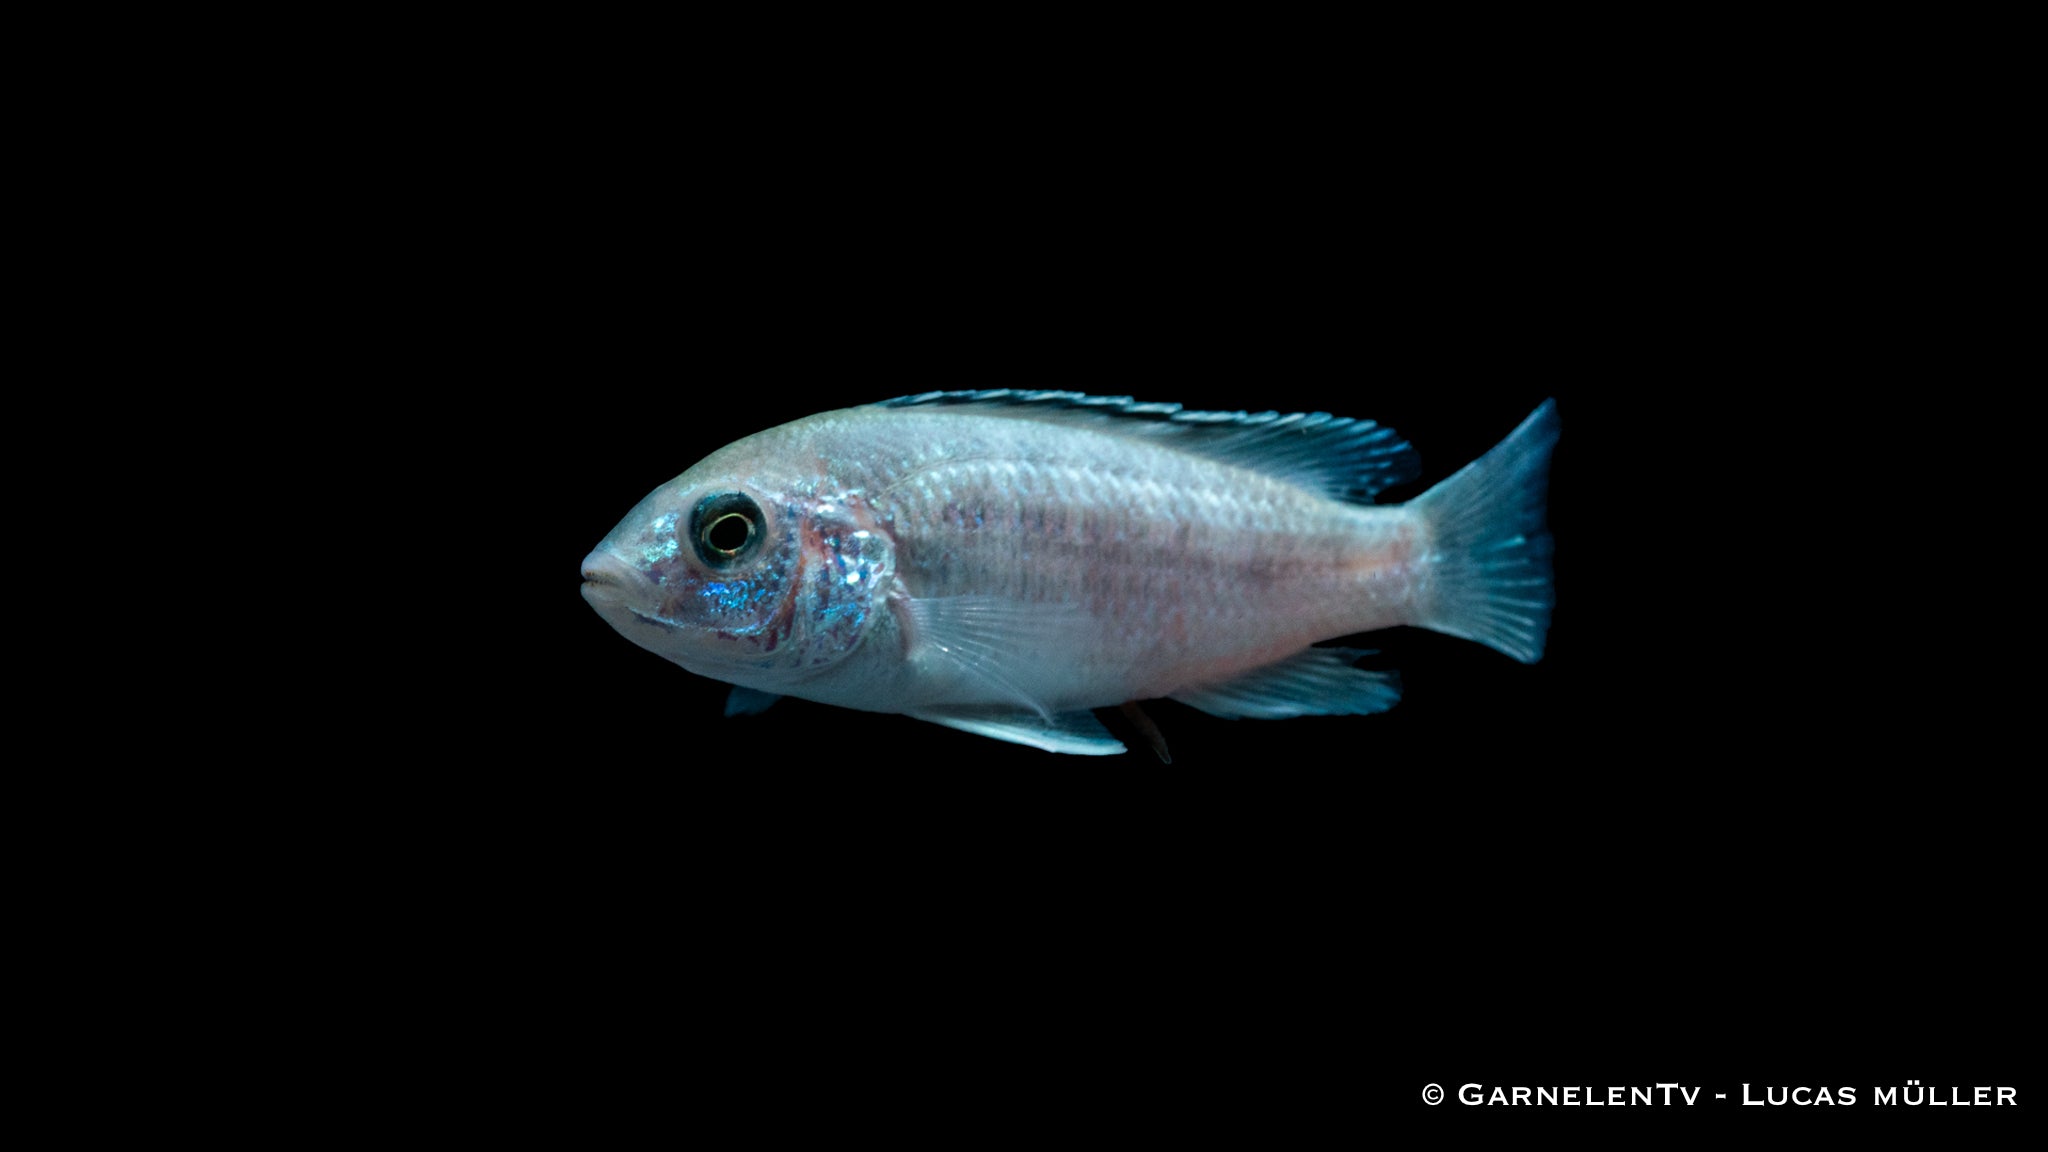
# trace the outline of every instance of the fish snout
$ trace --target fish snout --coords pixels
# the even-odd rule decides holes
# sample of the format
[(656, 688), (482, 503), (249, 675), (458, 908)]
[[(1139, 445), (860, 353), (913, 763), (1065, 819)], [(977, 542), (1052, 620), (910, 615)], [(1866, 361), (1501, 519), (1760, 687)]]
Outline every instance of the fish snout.
[(584, 598), (595, 607), (619, 606), (644, 583), (644, 578), (624, 561), (607, 551), (600, 549), (589, 554), (582, 560), (581, 571), (584, 582), (581, 589)]

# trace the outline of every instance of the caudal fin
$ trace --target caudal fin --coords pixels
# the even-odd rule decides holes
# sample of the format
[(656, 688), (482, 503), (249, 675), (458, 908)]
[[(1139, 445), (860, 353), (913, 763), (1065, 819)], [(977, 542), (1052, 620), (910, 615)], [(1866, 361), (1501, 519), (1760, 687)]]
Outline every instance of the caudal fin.
[(1544, 525), (1549, 463), (1560, 430), (1554, 400), (1546, 400), (1502, 443), (1410, 503), (1429, 522), (1432, 542), (1427, 596), (1417, 625), (1483, 643), (1525, 663), (1540, 659), (1552, 609), (1552, 540)]

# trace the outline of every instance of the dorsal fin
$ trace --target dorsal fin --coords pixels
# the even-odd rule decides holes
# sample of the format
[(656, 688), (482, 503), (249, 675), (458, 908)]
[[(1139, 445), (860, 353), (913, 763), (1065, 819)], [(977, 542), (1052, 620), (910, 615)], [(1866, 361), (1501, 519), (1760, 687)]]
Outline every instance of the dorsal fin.
[(978, 391), (930, 392), (879, 402), (876, 407), (946, 406), (971, 408), (991, 414), (1087, 427), (1161, 442), (1220, 461), (1273, 475), (1330, 498), (1367, 503), (1380, 491), (1418, 476), (1420, 462), (1414, 450), (1391, 430), (1368, 421), (1316, 413), (1195, 412), (1176, 404), (1135, 402), (1131, 397), (1096, 397), (1073, 392), (997, 389)]

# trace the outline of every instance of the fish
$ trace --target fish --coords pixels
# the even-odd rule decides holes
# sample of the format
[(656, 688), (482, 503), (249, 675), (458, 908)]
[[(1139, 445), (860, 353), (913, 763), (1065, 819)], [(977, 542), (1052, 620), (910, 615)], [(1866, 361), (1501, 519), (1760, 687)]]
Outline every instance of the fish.
[(1541, 659), (1554, 604), (1546, 487), (1559, 424), (1555, 399), (1545, 401), (1492, 450), (1408, 502), (1379, 504), (1376, 495), (1420, 476), (1418, 453), (1388, 427), (1327, 413), (1217, 412), (1064, 390), (933, 391), (815, 414), (735, 440), (645, 496), (582, 561), (582, 596), (622, 636), (694, 673), (732, 685), (726, 714), (758, 713), (784, 696), (915, 719), (1055, 753), (1101, 755), (1126, 751), (1093, 710), (1167, 698), (1220, 717), (1265, 719), (1383, 713), (1401, 698), (1397, 672), (1356, 666), (1367, 651), (1326, 642), (1404, 624), (1476, 641), (1526, 664)]

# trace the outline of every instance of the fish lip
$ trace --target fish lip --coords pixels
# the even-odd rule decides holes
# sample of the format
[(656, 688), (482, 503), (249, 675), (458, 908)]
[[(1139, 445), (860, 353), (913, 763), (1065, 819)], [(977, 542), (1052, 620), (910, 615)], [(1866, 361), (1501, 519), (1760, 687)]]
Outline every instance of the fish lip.
[(641, 582), (641, 577), (615, 555), (600, 549), (585, 557), (581, 566), (581, 573), (584, 579), (581, 589), (582, 596), (594, 606), (605, 607), (621, 606), (632, 588)]

